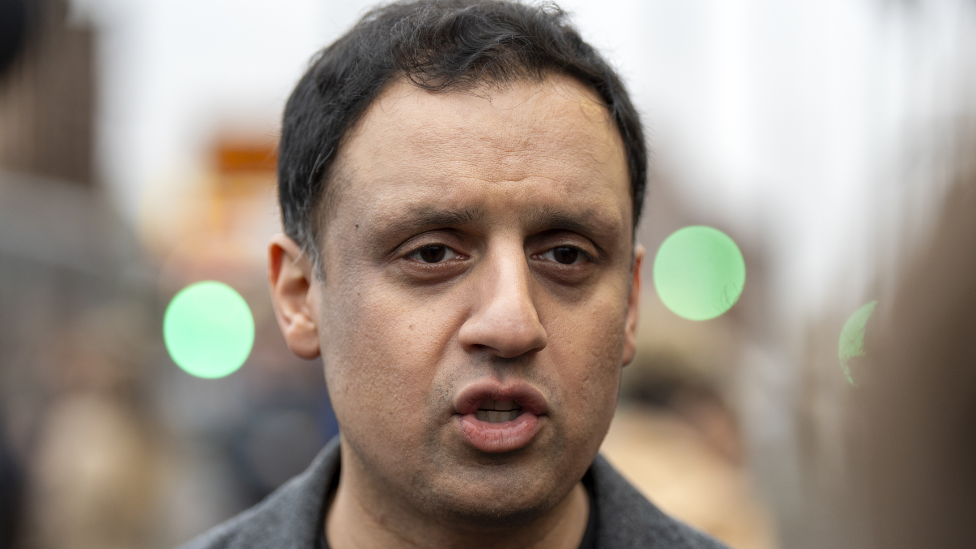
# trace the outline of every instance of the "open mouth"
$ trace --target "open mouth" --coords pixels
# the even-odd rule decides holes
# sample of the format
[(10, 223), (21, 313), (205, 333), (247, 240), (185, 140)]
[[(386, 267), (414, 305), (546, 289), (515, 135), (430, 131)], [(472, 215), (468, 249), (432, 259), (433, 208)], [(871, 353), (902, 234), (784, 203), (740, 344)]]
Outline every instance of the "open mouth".
[(522, 407), (513, 400), (499, 401), (488, 399), (481, 404), (476, 412), (476, 417), (478, 420), (490, 423), (502, 423), (515, 420), (522, 413)]
[(523, 380), (512, 379), (505, 383), (489, 377), (466, 385), (456, 396), (453, 404), (459, 434), (466, 443), (478, 450), (488, 453), (507, 452), (527, 447), (547, 422), (539, 420), (548, 416), (548, 403), (540, 390)]

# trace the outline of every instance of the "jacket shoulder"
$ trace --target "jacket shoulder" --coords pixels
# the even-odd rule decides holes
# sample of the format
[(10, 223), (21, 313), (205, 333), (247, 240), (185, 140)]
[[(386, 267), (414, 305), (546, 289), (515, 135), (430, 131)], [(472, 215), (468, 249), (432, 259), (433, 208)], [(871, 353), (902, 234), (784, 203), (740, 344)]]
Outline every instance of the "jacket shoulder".
[(270, 511), (272, 513), (275, 506), (274, 497), (278, 491), (260, 504), (241, 513), (221, 524), (207, 531), (191, 541), (176, 549), (241, 549), (260, 546), (258, 540), (253, 539), (252, 527), (251, 522), (256, 521), (264, 522), (265, 515)]
[(320, 453), (306, 471), (286, 483), (260, 503), (224, 523), (213, 528), (177, 549), (251, 549), (277, 547), (313, 547), (322, 524), (325, 501), (330, 483), (337, 469), (339, 460), (339, 444), (336, 436)]
[(602, 456), (598, 454), (592, 466), (594, 497), (597, 501), (598, 523), (598, 547), (603, 549), (729, 549), (726, 545), (703, 533), (663, 513), (617, 472)]

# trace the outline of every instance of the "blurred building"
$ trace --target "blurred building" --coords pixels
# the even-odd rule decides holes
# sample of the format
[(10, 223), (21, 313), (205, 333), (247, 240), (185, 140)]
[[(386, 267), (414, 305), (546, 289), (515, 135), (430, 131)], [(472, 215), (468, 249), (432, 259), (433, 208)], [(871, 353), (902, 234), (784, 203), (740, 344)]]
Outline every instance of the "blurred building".
[(152, 540), (156, 480), (153, 446), (158, 442), (146, 398), (145, 335), (138, 330), (147, 302), (140, 292), (139, 262), (134, 240), (94, 181), (94, 30), (89, 26), (68, 22), (66, 2), (51, 0), (20, 3), (25, 24), (23, 46), (0, 77), (0, 421), (10, 443), (4, 447), (5, 464), (15, 460), (24, 475), (18, 509), (4, 509), (4, 522), (15, 517), (18, 547), (140, 547)]
[(68, 3), (64, 0), (6, 0), (7, 4), (19, 3), (28, 15), (24, 47), (0, 81), (0, 164), (4, 169), (40, 175), (72, 182), (87, 187), (93, 186), (95, 173), (93, 158), (94, 145), (95, 31), (90, 25), (68, 22)]

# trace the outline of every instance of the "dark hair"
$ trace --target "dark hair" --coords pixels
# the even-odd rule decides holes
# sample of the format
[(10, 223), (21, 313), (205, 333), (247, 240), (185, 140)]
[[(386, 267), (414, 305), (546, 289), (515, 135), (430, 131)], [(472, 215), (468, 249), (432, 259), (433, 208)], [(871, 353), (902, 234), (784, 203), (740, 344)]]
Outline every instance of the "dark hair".
[(647, 174), (647, 151), (639, 117), (618, 75), (567, 20), (566, 13), (553, 4), (531, 5), (501, 0), (418, 0), (393, 3), (368, 12), (351, 30), (316, 55), (286, 103), (278, 161), (279, 197), (285, 231), (319, 264), (318, 221), (321, 204), (329, 199), (325, 186), (344, 134), (355, 124), (387, 83), (404, 76), (416, 86), (434, 92), (471, 88), (482, 83), (505, 83), (527, 78), (542, 80), (549, 74), (558, 73), (573, 77), (593, 90), (605, 104), (621, 136), (628, 159), (635, 229), (642, 210)]

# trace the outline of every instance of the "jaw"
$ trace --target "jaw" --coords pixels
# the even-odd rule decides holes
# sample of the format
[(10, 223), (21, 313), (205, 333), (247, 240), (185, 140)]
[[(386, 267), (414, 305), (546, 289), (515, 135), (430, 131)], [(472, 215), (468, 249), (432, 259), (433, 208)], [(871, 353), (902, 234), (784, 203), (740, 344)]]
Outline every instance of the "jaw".
[[(443, 517), (446, 525), (466, 525), (470, 528), (492, 524), (498, 527), (531, 522), (550, 511), (562, 500), (588, 468), (589, 463), (575, 463), (566, 457), (578, 453), (568, 451), (564, 442), (554, 435), (551, 428), (541, 429), (538, 436), (527, 446), (513, 451), (493, 453), (482, 452), (462, 441), (457, 433), (456, 420), (432, 429), (432, 435), (414, 446), (413, 454), (421, 457), (397, 456), (398, 450), (379, 455), (363, 455), (345, 432), (342, 441), (342, 484), (361, 493), (360, 499), (384, 515), (410, 516), (410, 521), (427, 521), (434, 517)], [(411, 462), (410, 466), (392, 470), (390, 462)]]

